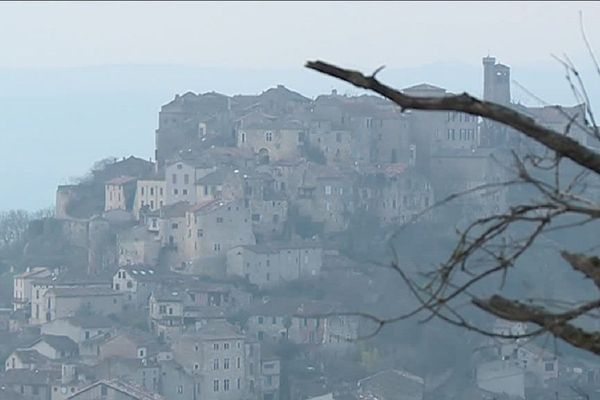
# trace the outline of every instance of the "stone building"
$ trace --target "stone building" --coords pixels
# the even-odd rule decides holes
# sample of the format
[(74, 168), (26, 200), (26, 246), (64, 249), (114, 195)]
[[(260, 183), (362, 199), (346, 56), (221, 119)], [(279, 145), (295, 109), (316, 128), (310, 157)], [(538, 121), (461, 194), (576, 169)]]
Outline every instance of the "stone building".
[(155, 211), (159, 209), (165, 204), (166, 194), (165, 195), (166, 187), (166, 183), (163, 177), (157, 177), (153, 179), (139, 179), (137, 182), (133, 211), (134, 217), (139, 218), (140, 209), (144, 208), (148, 211)]
[(25, 309), (30, 306), (32, 295), (32, 281), (37, 278), (48, 278), (52, 273), (49, 269), (42, 267), (29, 268), (29, 266), (25, 272), (15, 275), (13, 282), (13, 307), (14, 311)]
[(272, 160), (293, 159), (299, 157), (301, 149), (301, 138), (305, 131), (305, 128), (301, 121), (287, 118), (279, 118), (258, 112), (253, 112), (237, 120), (236, 133), (236, 143), (237, 147), (251, 149), (256, 155), (259, 164), (267, 164)]
[(241, 201), (215, 201), (199, 204), (189, 210), (186, 214), (186, 220), (184, 228), (185, 252), (186, 265), (182, 272), (215, 276), (225, 276), (225, 257), (227, 250), (239, 245), (255, 244), (255, 239), (250, 218), (249, 211)]
[[(472, 150), (458, 149), (439, 151), (432, 156), (431, 163), (433, 167), (431, 177), (432, 183), (437, 200), (442, 200), (452, 194), (459, 193), (489, 184), (505, 182), (507, 178), (506, 162), (502, 152), (481, 148)], [(508, 189), (502, 185), (490, 187), (460, 197), (446, 207), (445, 211), (450, 207), (456, 209), (451, 213), (459, 217), (480, 217), (505, 210), (507, 203), (507, 195)]]
[(137, 265), (156, 266), (158, 263), (161, 245), (160, 237), (155, 233), (148, 230), (146, 226), (138, 225), (117, 234), (117, 253), (118, 265), (122, 266), (127, 265)]
[(32, 290), (30, 320), (30, 323), (34, 325), (40, 325), (53, 319), (48, 315), (49, 309), (55, 307), (55, 303), (48, 303), (48, 299), (46, 295), (51, 289), (68, 289), (64, 291), (68, 293), (70, 289), (74, 289), (73, 293), (77, 293), (84, 296), (86, 291), (106, 290), (108, 293), (111, 289), (111, 284), (109, 276), (81, 276), (70, 271), (66, 271), (57, 276), (52, 276), (44, 278), (37, 278), (31, 281)]
[(409, 222), (414, 217), (420, 216), (425, 219), (425, 216), (420, 214), (426, 209), (434, 204), (434, 195), (431, 183), (414, 169), (401, 164), (389, 164), (380, 168), (366, 167), (361, 169), (360, 177), (356, 182), (357, 204), (361, 207), (379, 219), (380, 223), (385, 225), (394, 224), (400, 225)]
[(196, 398), (207, 398), (229, 400), (246, 398), (248, 389), (246, 383), (245, 337), (232, 325), (223, 320), (221, 321), (213, 321), (203, 326), (196, 332), (183, 335), (174, 344), (174, 358), (183, 368), (189, 374), (197, 377), (195, 391)]
[(162, 106), (159, 115), (158, 128), (155, 135), (156, 147), (156, 158), (159, 168), (163, 168), (168, 160), (174, 160), (182, 150), (193, 149), (202, 145), (204, 139), (214, 136), (226, 136), (231, 133), (230, 112), (230, 98), (221, 94), (213, 92), (201, 94), (196, 94), (188, 92), (183, 95), (176, 95), (174, 100)]
[(165, 206), (159, 210), (158, 223), (158, 234), (165, 253), (167, 257), (167, 262), (170, 267), (180, 267), (182, 262), (185, 262), (186, 218), (186, 214), (190, 206), (187, 202), (182, 201), (169, 205)]
[(136, 184), (137, 179), (135, 177), (127, 176), (113, 178), (105, 183), (105, 211), (118, 210), (133, 211), (135, 198)]
[(165, 205), (171, 205), (180, 202), (187, 202), (194, 205), (198, 200), (196, 196), (196, 183), (198, 180), (214, 171), (214, 167), (204, 161), (189, 160), (186, 159), (168, 163), (165, 170)]
[(244, 278), (250, 283), (262, 287), (273, 287), (297, 280), (314, 278), (319, 275), (322, 265), (322, 246), (317, 243), (274, 243), (235, 247), (227, 252), (227, 275)]

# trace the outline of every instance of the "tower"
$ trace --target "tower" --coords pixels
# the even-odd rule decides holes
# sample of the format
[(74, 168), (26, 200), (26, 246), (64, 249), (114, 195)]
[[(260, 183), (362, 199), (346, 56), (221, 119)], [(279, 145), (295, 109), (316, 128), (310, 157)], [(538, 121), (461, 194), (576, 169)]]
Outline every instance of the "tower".
[[(482, 59), (484, 71), (484, 77), (483, 100), (492, 102), (506, 106), (510, 106), (510, 68), (504, 64), (496, 63), (496, 58), (488, 56)], [(502, 147), (508, 145), (508, 132), (506, 126), (488, 120), (484, 120), (481, 129), (480, 142), (480, 146), (485, 147)]]
[(488, 56), (482, 59), (484, 70), (484, 87), (483, 96), (484, 100), (493, 102), (504, 105), (510, 105), (510, 68), (504, 64), (496, 63), (496, 58)]

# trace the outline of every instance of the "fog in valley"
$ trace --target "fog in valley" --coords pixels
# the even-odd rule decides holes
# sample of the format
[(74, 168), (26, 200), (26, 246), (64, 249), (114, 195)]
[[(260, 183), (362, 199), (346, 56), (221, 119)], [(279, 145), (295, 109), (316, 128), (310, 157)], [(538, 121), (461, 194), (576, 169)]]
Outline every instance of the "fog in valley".
[(489, 3), (461, 2), (327, 2), (219, 3), (179, 2), (33, 3), (0, 3), (0, 41), (4, 56), (0, 62), (0, 175), (4, 181), (0, 199), (0, 388), (0, 400), (547, 400), (600, 400), (599, 270), (600, 128), (594, 112), (600, 99), (598, 60), (600, 6), (590, 2)]

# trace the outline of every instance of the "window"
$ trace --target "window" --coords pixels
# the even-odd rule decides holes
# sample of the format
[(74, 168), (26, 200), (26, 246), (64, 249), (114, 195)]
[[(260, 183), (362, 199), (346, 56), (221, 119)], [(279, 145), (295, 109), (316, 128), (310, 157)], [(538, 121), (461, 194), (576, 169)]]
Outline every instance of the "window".
[(224, 379), (223, 386), (223, 390), (225, 391), (229, 391), (230, 387), (230, 380), (228, 379)]
[(214, 380), (213, 383), (213, 390), (214, 392), (218, 392), (219, 390), (219, 380)]
[(237, 378), (237, 389), (241, 389), (241, 379), (239, 378)]
[(172, 223), (171, 227), (173, 228), (171, 229), (178, 229), (178, 223)]
[(172, 315), (173, 313), (173, 308), (171, 307), (169, 307), (168, 312), (169, 315)]
[(172, 174), (172, 183), (175, 184), (177, 183), (177, 176), (176, 174)]
[(107, 386), (105, 385), (101, 385), (101, 396), (107, 396), (108, 394)]
[(134, 286), (133, 285), (132, 281), (127, 281), (127, 284), (126, 285), (128, 289), (130, 289)]
[(239, 357), (237, 357), (236, 365), (238, 369), (241, 368), (241, 358)]
[[(154, 189), (152, 186), (150, 189), (150, 195), (154, 195)], [(142, 190), (143, 191), (143, 187)], [(143, 194), (143, 192), (141, 193)]]
[(200, 364), (196, 363), (194, 365), (194, 370), (198, 370), (199, 369), (199, 365)]
[(256, 221), (254, 222), (260, 221), (260, 214), (252, 214), (252, 221)]
[(144, 195), (144, 187), (141, 187), (141, 195)]
[(545, 371), (550, 372), (550, 371), (554, 371), (554, 363), (550, 362), (546, 362), (548, 363), (545, 363)]
[(164, 305), (160, 305), (159, 308), (159, 313), (161, 314), (165, 314), (166, 312), (166, 306)]
[(228, 358), (225, 358), (223, 364), (223, 369), (229, 369), (230, 365), (230, 363)]
[(184, 174), (184, 184), (189, 184), (189, 174)]
[(154, 202), (152, 199), (150, 202), (150, 207), (153, 211), (154, 207)]
[(277, 317), (272, 317), (272, 324), (276, 324), (277, 322)]
[(243, 144), (246, 140), (246, 134), (245, 132), (241, 132), (241, 141)]
[(182, 164), (178, 164), (177, 167), (177, 169), (181, 170), (182, 168)]
[(223, 218), (221, 217), (217, 217), (216, 220), (217, 223), (223, 223)]
[(163, 193), (163, 188), (159, 188), (159, 195), (161, 195), (162, 197)]
[(179, 192), (178, 189), (174, 189), (173, 191), (174, 195), (178, 195)]
[(213, 362), (213, 370), (218, 370), (219, 368), (219, 359), (214, 359)]
[(264, 317), (260, 316), (258, 318), (258, 324), (263, 324), (263, 318)]
[(215, 252), (219, 252), (221, 249), (221, 247), (219, 243), (215, 243), (214, 246), (214, 250)]
[(219, 350), (219, 345), (220, 344), (216, 343), (213, 345), (213, 349), (215, 350)]
[(268, 131), (265, 134), (265, 138), (267, 142), (271, 142), (272, 140), (272, 132)]
[(90, 337), (90, 331), (85, 331), (85, 339), (89, 339)]
[(224, 350), (228, 350), (229, 348), (229, 343), (225, 343), (223, 346)]
[(197, 232), (197, 237), (203, 237), (203, 229), (198, 229)]
[(183, 195), (187, 195), (188, 194), (188, 190), (187, 189), (183, 189), (182, 192)]

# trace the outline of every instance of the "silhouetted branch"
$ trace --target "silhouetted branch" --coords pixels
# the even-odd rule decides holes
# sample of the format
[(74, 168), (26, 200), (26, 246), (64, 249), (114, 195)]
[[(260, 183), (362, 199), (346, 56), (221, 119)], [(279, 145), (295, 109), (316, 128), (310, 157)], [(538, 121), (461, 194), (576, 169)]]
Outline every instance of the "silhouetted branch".
[(344, 69), (322, 61), (310, 61), (305, 65), (311, 69), (342, 80), (364, 89), (372, 90), (399, 105), (402, 110), (409, 109), (447, 111), (457, 111), (489, 119), (509, 126), (519, 131), (550, 149), (584, 167), (600, 174), (600, 155), (580, 144), (574, 139), (537, 124), (532, 118), (502, 105), (480, 100), (466, 93), (441, 97), (417, 97), (407, 95), (378, 81), (375, 77), (365, 75), (358, 71)]

